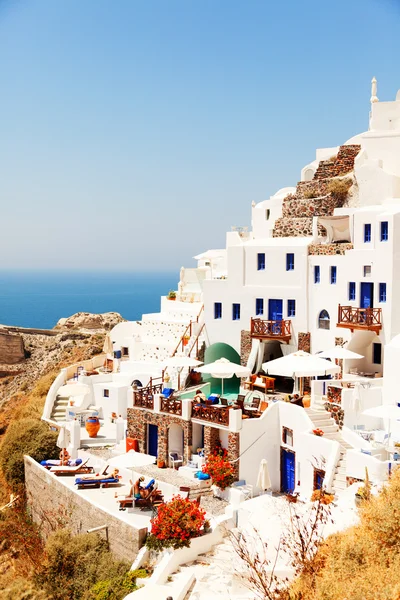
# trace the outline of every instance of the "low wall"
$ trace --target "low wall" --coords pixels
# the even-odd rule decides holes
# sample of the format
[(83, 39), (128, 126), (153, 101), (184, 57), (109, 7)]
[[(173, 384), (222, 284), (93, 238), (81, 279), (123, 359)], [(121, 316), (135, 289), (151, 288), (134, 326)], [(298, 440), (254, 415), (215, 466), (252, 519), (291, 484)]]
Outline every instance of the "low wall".
[[(41, 532), (45, 539), (54, 530), (61, 527), (67, 527), (73, 534), (84, 533), (89, 529), (104, 525), (108, 526), (109, 547), (111, 551), (117, 558), (129, 561), (133, 561), (144, 541), (147, 533), (147, 528), (136, 529), (111, 514), (88, 501), (74, 490), (67, 487), (54, 475), (47, 471), (30, 457), (25, 455), (25, 480), (27, 499), (28, 504), (33, 520), (41, 526)], [(104, 531), (99, 533), (104, 536)]]

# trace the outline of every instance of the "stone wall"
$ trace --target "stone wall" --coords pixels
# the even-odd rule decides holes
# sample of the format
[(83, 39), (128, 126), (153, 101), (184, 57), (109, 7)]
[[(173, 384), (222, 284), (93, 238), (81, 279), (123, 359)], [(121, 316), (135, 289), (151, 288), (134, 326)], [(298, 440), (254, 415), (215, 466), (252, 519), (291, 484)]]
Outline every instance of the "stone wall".
[[(73, 534), (86, 533), (88, 529), (104, 525), (108, 526), (109, 549), (117, 558), (129, 561), (133, 561), (144, 542), (148, 528), (136, 529), (108, 512), (93, 505), (75, 490), (69, 488), (59, 479), (30, 458), (25, 456), (25, 481), (28, 506), (34, 522), (40, 525), (45, 540), (51, 532), (60, 527), (68, 527)], [(105, 530), (99, 534), (105, 537)]]
[(344, 410), (339, 406), (328, 401), (324, 405), (325, 410), (327, 410), (331, 415), (335, 422), (339, 427), (340, 429), (343, 427), (344, 419)]
[(353, 249), (353, 243), (332, 243), (330, 244), (310, 244), (308, 247), (308, 254), (311, 255), (327, 256), (330, 255), (343, 255), (349, 250)]
[(214, 450), (218, 448), (220, 444), (220, 440), (219, 431), (217, 428), (209, 426), (204, 426), (204, 451), (206, 455), (213, 452)]
[(298, 350), (302, 350), (302, 351), (310, 353), (311, 351), (311, 335), (309, 332), (305, 333), (298, 332)]
[(311, 198), (298, 198), (291, 194), (284, 199), (282, 207), (282, 218), (300, 218), (320, 216), (328, 216), (332, 215), (335, 208), (340, 204), (332, 194), (328, 194), (323, 196), (318, 196)]
[(0, 364), (12, 365), (22, 362), (25, 358), (24, 347), (23, 339), (21, 335), (15, 333), (11, 333), (7, 331), (0, 331)]
[(240, 460), (236, 460), (240, 455), (240, 433), (229, 432), (228, 437), (228, 457), (230, 461), (233, 461), (234, 472), (236, 479), (240, 478), (239, 477), (239, 470)]
[(360, 151), (361, 147), (360, 145), (346, 145), (341, 146), (336, 157), (324, 161), (320, 161), (319, 165), (314, 175), (314, 180), (323, 179), (344, 175), (348, 173), (354, 169), (354, 160)]
[(184, 445), (183, 460), (184, 464), (191, 459), (192, 449), (192, 422), (172, 415), (156, 413), (149, 410), (138, 408), (128, 408), (128, 436), (139, 441), (139, 452), (147, 453), (147, 438), (148, 424), (152, 424), (158, 426), (158, 459), (163, 460), (168, 464), (168, 455), (170, 451), (176, 450), (176, 448), (169, 448), (168, 436), (170, 425), (176, 424), (182, 427), (184, 439)]
[(247, 366), (247, 362), (249, 358), (251, 350), (252, 344), (252, 340), (251, 336), (250, 331), (242, 330), (241, 333), (241, 341), (240, 350), (241, 362), (242, 366)]

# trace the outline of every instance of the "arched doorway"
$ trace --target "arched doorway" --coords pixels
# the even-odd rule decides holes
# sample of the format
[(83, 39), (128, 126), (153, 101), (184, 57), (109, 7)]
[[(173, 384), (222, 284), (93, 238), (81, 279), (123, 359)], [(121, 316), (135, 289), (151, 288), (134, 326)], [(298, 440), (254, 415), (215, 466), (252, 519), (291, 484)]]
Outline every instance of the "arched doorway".
[(176, 452), (184, 457), (184, 432), (182, 426), (176, 423), (172, 423), (168, 430), (168, 454), (171, 452)]
[[(215, 361), (221, 358), (225, 358), (230, 361), (236, 364), (240, 364), (240, 357), (237, 351), (230, 345), (223, 343), (215, 343), (206, 348), (204, 362), (207, 364)], [(240, 384), (240, 378), (235, 376), (224, 380), (224, 394), (229, 393), (236, 394), (239, 392)], [(203, 374), (203, 381), (210, 382), (211, 389), (211, 393), (221, 393), (221, 379), (214, 378), (210, 375)]]

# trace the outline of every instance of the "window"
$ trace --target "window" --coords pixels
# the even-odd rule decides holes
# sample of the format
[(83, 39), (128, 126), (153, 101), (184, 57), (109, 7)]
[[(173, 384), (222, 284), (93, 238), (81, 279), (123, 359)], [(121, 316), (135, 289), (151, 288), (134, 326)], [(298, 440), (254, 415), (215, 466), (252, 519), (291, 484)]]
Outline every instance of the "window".
[(265, 212), (265, 216), (266, 220), (269, 220), (270, 216), (270, 209), (266, 209)]
[(287, 314), (288, 312), (288, 317), (294, 317), (296, 312), (296, 303), (294, 299), (290, 299), (289, 298), (287, 308), (288, 306)]
[(294, 253), (287, 253), (286, 256), (286, 269), (287, 271), (294, 270)]
[(323, 470), (314, 468), (314, 477), (313, 490), (315, 490), (322, 489), (325, 476), (325, 471)]
[(282, 442), (287, 445), (292, 446), (293, 446), (293, 430), (290, 429), (286, 427), (283, 427), (282, 430)]
[(331, 266), (330, 271), (330, 280), (331, 284), (336, 284), (337, 278), (337, 267), (335, 266)]
[(386, 283), (380, 283), (379, 286), (379, 302), (386, 302)]
[(256, 301), (256, 315), (259, 316), (263, 315), (264, 313), (264, 300), (261, 298), (257, 298)]
[(123, 347), (121, 348), (122, 354), (122, 356), (127, 357), (129, 357), (129, 348), (127, 347)]
[(364, 242), (367, 243), (371, 242), (371, 224), (364, 224)]
[(232, 320), (240, 320), (240, 304), (236, 303), (233, 303), (232, 306)]
[(355, 282), (349, 282), (349, 291), (348, 298), (351, 302), (352, 301), (356, 299), (356, 286)]
[(104, 397), (108, 398), (109, 396), (109, 389), (104, 389), (103, 392), (103, 397)]
[(257, 269), (260, 270), (265, 270), (265, 253), (258, 253), (257, 256)]
[(322, 310), (319, 315), (318, 322), (318, 326), (320, 329), (324, 329), (329, 330), (330, 328), (330, 318), (329, 314), (326, 310)]
[(314, 283), (316, 284), (320, 283), (320, 266), (314, 266)]
[(214, 319), (221, 319), (222, 317), (222, 303), (220, 302), (215, 302), (214, 305)]
[(381, 364), (382, 358), (382, 345), (379, 343), (374, 343), (373, 346), (373, 363), (376, 364)]
[(388, 241), (388, 222), (386, 221), (380, 223), (380, 240), (383, 241)]
[(371, 266), (369, 265), (367, 265), (363, 267), (363, 271), (364, 277), (370, 277), (371, 275)]

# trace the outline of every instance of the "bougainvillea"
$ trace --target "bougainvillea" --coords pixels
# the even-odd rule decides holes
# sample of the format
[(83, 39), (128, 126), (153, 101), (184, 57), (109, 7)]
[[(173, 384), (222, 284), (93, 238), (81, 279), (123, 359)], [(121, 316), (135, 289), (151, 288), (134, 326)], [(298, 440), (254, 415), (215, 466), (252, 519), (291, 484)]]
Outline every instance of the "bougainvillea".
[(146, 541), (146, 545), (149, 549), (158, 550), (170, 547), (176, 549), (190, 546), (190, 539), (201, 535), (201, 529), (204, 525), (205, 519), (205, 511), (199, 507), (197, 503), (179, 496), (174, 496), (171, 501), (159, 506), (157, 515), (151, 521), (151, 532)]
[(206, 462), (202, 469), (204, 473), (206, 473), (210, 475), (213, 484), (223, 490), (231, 485), (235, 480), (233, 465), (228, 461), (226, 449), (217, 448), (213, 453), (208, 455)]

